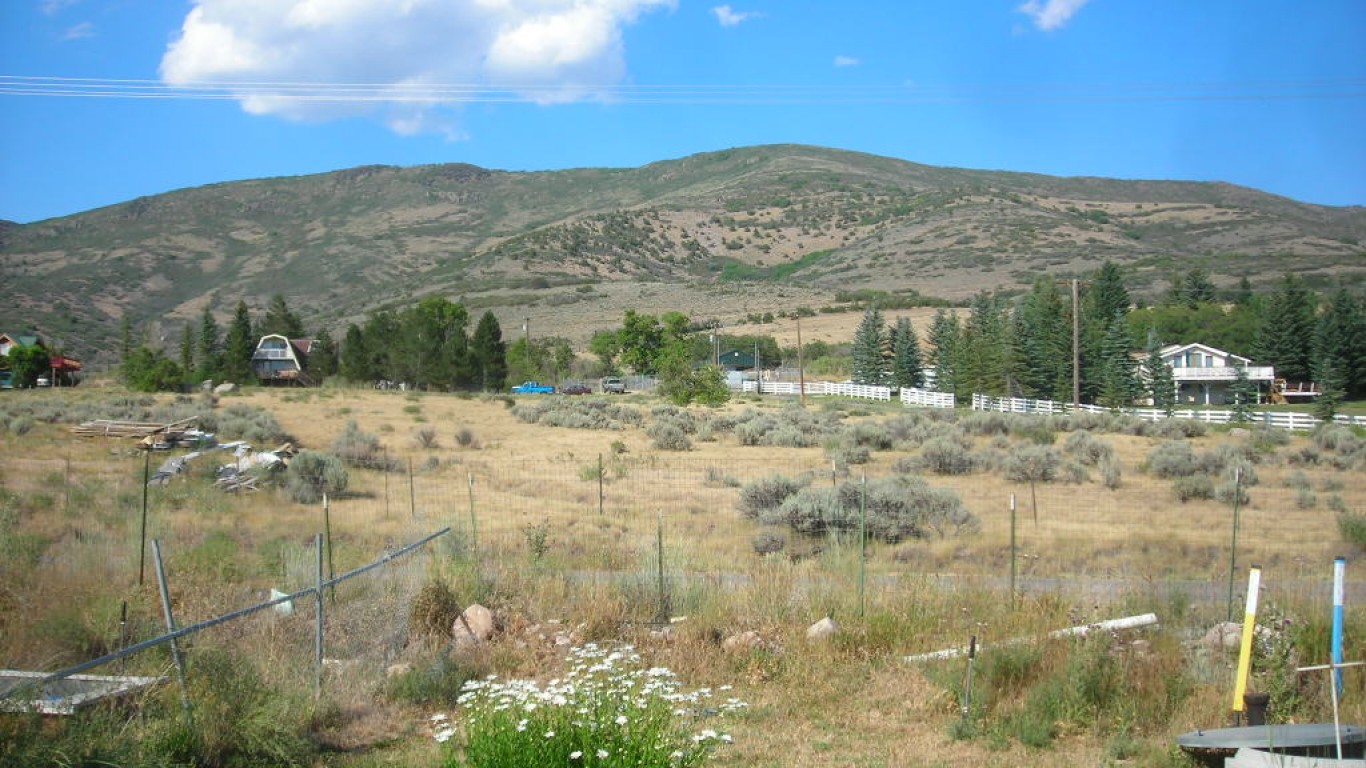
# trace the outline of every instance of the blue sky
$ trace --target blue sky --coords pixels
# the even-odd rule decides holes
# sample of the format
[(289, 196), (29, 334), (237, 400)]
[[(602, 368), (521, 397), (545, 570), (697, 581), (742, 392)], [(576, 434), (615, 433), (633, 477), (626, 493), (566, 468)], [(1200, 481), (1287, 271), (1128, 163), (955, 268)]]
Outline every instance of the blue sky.
[(240, 179), (313, 173), (361, 165), (460, 162), (511, 170), (637, 165), (735, 146), (795, 142), (869, 152), (935, 165), (1126, 178), (1229, 181), (1312, 203), (1366, 205), (1366, 1), (1332, 0), (1292, 3), (1245, 0), (820, 1), (538, 0), (6, 0), (0, 4), (0, 220), (37, 221), (179, 188)]

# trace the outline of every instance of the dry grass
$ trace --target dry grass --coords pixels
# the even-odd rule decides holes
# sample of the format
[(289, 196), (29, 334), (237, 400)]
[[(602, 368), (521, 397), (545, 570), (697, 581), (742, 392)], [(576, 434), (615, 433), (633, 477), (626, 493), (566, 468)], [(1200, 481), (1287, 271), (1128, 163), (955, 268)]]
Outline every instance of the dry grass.
[[(1070, 765), (1103, 763), (1112, 733), (1086, 729), (1067, 731), (1047, 751), (1027, 750), (1016, 742), (954, 741), (948, 733), (958, 706), (942, 683), (896, 661), (900, 655), (957, 645), (973, 634), (995, 640), (1035, 634), (1073, 623), (1143, 610), (1176, 611), (1168, 586), (1190, 578), (1221, 584), (1227, 565), (1231, 510), (1217, 501), (1178, 502), (1167, 483), (1141, 474), (1139, 466), (1160, 439), (1104, 434), (1123, 466), (1123, 482), (1112, 492), (1098, 483), (1039, 485), (1036, 523), (1027, 485), (1011, 484), (992, 472), (929, 479), (933, 485), (953, 487), (983, 525), (977, 536), (869, 547), (866, 618), (858, 618), (856, 547), (835, 541), (817, 556), (797, 562), (755, 556), (749, 541), (759, 529), (735, 511), (736, 481), (806, 471), (829, 483), (829, 463), (821, 449), (741, 448), (729, 434), (684, 453), (655, 451), (641, 428), (615, 432), (542, 427), (520, 421), (500, 400), (327, 388), (319, 391), (255, 390), (229, 400), (269, 409), (300, 446), (327, 449), (350, 421), (378, 436), (402, 472), (352, 470), (349, 494), (329, 504), (338, 571), (368, 562), (384, 549), (449, 524), (469, 543), (470, 481), (473, 476), (481, 575), (440, 556), (416, 558), (404, 578), (416, 585), (435, 572), (455, 583), (464, 599), (486, 599), (504, 615), (505, 632), (488, 657), (501, 674), (540, 675), (557, 669), (554, 648), (526, 642), (525, 629), (551, 620), (635, 642), (696, 685), (735, 684), (752, 707), (720, 765)], [(127, 599), (141, 636), (155, 634), (160, 618), (154, 590), (136, 587), (136, 523), (141, 501), (142, 456), (127, 443), (72, 437), (61, 424), (39, 424), (27, 435), (0, 442), (0, 485), (20, 498), (19, 529), (52, 540), (38, 571), (4, 585), (0, 651), (7, 667), (56, 668), (114, 645), (119, 604)], [(184, 477), (151, 493), (150, 533), (164, 542), (182, 624), (258, 601), (268, 586), (311, 580), (311, 537), (322, 525), (321, 510), (270, 492), (231, 498)], [(1347, 507), (1366, 508), (1366, 487), (1330, 469), (1269, 462), (1260, 465), (1252, 503), (1241, 511), (1240, 563), (1261, 563), (1272, 602), (1297, 596), (1280, 585), (1300, 580), (1320, 586), (1339, 544), (1333, 514), (1323, 503), (1301, 510), (1285, 476), (1303, 471), (1316, 489), (1336, 479)], [(343, 715), (326, 729), (328, 742), (348, 748), (400, 737), (385, 753), (398, 760), (430, 763), (436, 754), (418, 731), (402, 734), (421, 714), (374, 698), (382, 665), (331, 676)], [(259, 648), (270, 669), (307, 669), (308, 619), (289, 622), (258, 621), (215, 634), (212, 643)], [(1038, 592), (1013, 612), (998, 586), (1009, 570), (1009, 497), (1016, 494), (1020, 575), (1120, 580), (1111, 595)], [(1190, 694), (1170, 723), (1139, 733), (1159, 756), (1173, 734), (1223, 718), (1223, 669)], [(651, 615), (654, 605), (655, 538), (662, 517), (673, 612), (690, 616), (667, 643), (633, 622)], [(369, 658), (414, 652), (387, 648), (403, 616), (388, 612), (357, 618), (355, 656)], [(751, 628), (784, 649), (776, 654), (724, 652), (715, 638)], [(832, 646), (812, 646), (801, 636), (805, 626), (829, 611), (846, 624), (846, 634)], [(44, 636), (65, 613), (98, 631), (85, 644)], [(1170, 632), (1197, 632), (1225, 606), (1196, 604)], [(410, 440), (415, 410), (437, 434), (440, 448), (424, 449)], [(880, 477), (913, 451), (876, 452), (867, 474)], [(548, 533), (545, 559), (532, 558), (525, 531), (541, 524)], [(595, 470), (600, 454), (606, 470), (604, 514), (599, 514)], [(238, 545), (230, 557), (213, 560), (210, 548), (225, 535)], [(1199, 451), (1236, 438), (1213, 433), (1192, 442)], [(613, 401), (649, 409), (652, 402), (633, 396)], [(1286, 456), (1307, 439), (1297, 436), (1277, 453)], [(467, 448), (455, 438), (460, 429), (475, 436)], [(361, 586), (360, 604), (381, 593)], [(771, 406), (748, 400), (729, 409)], [(810, 545), (790, 536), (790, 551)]]

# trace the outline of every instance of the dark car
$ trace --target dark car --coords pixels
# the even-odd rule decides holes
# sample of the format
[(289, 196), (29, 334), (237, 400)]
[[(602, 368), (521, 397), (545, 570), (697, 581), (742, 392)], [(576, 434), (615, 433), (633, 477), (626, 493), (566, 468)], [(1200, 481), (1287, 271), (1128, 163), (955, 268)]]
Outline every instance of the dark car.
[(560, 392), (567, 395), (578, 395), (591, 394), (592, 388), (582, 383), (571, 383), (560, 388)]

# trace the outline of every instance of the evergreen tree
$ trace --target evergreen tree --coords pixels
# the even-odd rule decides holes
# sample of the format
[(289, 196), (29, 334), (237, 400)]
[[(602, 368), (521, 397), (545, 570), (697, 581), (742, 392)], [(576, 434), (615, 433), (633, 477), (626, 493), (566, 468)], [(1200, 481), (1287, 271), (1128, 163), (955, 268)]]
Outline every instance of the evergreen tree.
[(1164, 346), (1156, 333), (1150, 329), (1145, 366), (1148, 380), (1148, 394), (1152, 397), (1153, 407), (1161, 410), (1169, 418), (1175, 409), (1176, 399), (1174, 372), (1161, 355), (1161, 351)]
[(1183, 304), (1193, 309), (1203, 303), (1214, 302), (1216, 293), (1216, 289), (1208, 271), (1200, 267), (1193, 267), (1181, 277), (1178, 290), (1177, 303)]
[(1116, 264), (1106, 261), (1092, 278), (1082, 301), (1080, 324), (1081, 390), (1082, 399), (1094, 401), (1099, 397), (1105, 376), (1106, 359), (1103, 347), (1113, 321), (1117, 314), (1129, 312), (1130, 298), (1121, 273)]
[(962, 332), (957, 316), (943, 309), (937, 310), (928, 333), (928, 340), (931, 346), (930, 357), (935, 375), (935, 389), (940, 392), (957, 392), (958, 354)]
[(968, 320), (964, 325), (957, 349), (958, 369), (956, 373), (955, 394), (962, 399), (976, 393), (999, 396), (1007, 394), (1006, 377), (1008, 353), (1008, 344), (1003, 302), (993, 294), (982, 292), (973, 299)]
[(899, 388), (923, 388), (924, 380), (919, 340), (910, 319), (906, 317), (899, 317), (892, 335), (894, 356), (893, 358), (892, 385)]
[(305, 337), (305, 331), (301, 319), (289, 309), (285, 298), (282, 294), (278, 293), (273, 295), (267, 308), (265, 317), (261, 324), (260, 335), (278, 334), (288, 339), (299, 339)]
[(1252, 419), (1252, 406), (1257, 402), (1257, 393), (1256, 386), (1251, 382), (1245, 365), (1235, 364), (1235, 378), (1229, 387), (1229, 397), (1232, 410), (1231, 421), (1235, 423), (1249, 423)]
[(1100, 382), (1100, 402), (1108, 407), (1116, 410), (1132, 406), (1139, 390), (1136, 375), (1136, 365), (1130, 353), (1129, 335), (1123, 315), (1117, 313), (1113, 319), (1101, 345)]
[(201, 381), (219, 378), (222, 366), (222, 350), (219, 327), (213, 315), (210, 307), (206, 305), (201, 315), (200, 325), (196, 353), (198, 367), (195, 379)]
[(1009, 337), (1010, 376), (1015, 387), (1026, 397), (1070, 401), (1071, 381), (1071, 336), (1070, 309), (1055, 281), (1048, 278), (1039, 278), (1029, 293), (1017, 304), (1011, 318)]
[(854, 335), (851, 350), (852, 379), (856, 384), (873, 385), (886, 385), (890, 381), (891, 371), (884, 353), (885, 336), (883, 315), (877, 305), (870, 305), (865, 311), (864, 316)]
[(1343, 396), (1348, 399), (1355, 399), (1366, 395), (1366, 313), (1359, 302), (1344, 287), (1340, 287), (1329, 300), (1316, 325), (1314, 350), (1315, 380), (1326, 381), (1330, 370), (1337, 379)]
[(121, 317), (120, 326), (120, 360), (121, 364), (127, 361), (134, 351), (132, 337), (132, 331), (131, 322), (126, 313)]
[(372, 369), (370, 353), (366, 346), (366, 340), (363, 330), (353, 322), (348, 326), (341, 349), (339, 372), (343, 379), (353, 383), (375, 381), (383, 377)]
[(250, 312), (244, 301), (239, 301), (236, 307), (233, 319), (225, 339), (222, 369), (222, 376), (228, 380), (244, 384), (254, 379), (251, 363), (257, 340), (253, 334)]
[(1277, 377), (1296, 382), (1312, 381), (1312, 341), (1315, 332), (1317, 299), (1302, 278), (1289, 272), (1268, 301), (1261, 319), (1256, 358), (1264, 364), (1274, 366)]
[(193, 323), (187, 320), (184, 326), (180, 342), (179, 363), (182, 374), (186, 377), (185, 383), (188, 384), (194, 373), (194, 359), (195, 339)]
[(454, 303), (443, 297), (428, 297), (402, 313), (398, 317), (399, 331), (392, 361), (400, 379), (420, 387), (446, 390), (469, 383), (469, 356), (466, 329), (469, 315), (463, 305)]
[(503, 339), (500, 325), (491, 311), (486, 311), (481, 317), (474, 334), (470, 349), (475, 382), (482, 391), (502, 391), (506, 386), (507, 372), (506, 345)]
[(1319, 370), (1321, 393), (1314, 401), (1313, 412), (1315, 417), (1326, 423), (1333, 421), (1338, 409), (1345, 398), (1342, 378), (1333, 361), (1330, 357)]
[(363, 329), (363, 342), (365, 380), (374, 381), (384, 380), (395, 382), (402, 381), (402, 372), (397, 362), (400, 332), (399, 318), (391, 311), (379, 311), (369, 316)]
[(307, 359), (307, 370), (310, 376), (318, 383), (337, 373), (339, 367), (338, 352), (336, 344), (327, 330), (323, 328), (318, 331), (315, 337)]
[(1233, 297), (1234, 304), (1241, 307), (1251, 303), (1254, 299), (1255, 295), (1248, 277), (1245, 275), (1240, 278), (1237, 289)]

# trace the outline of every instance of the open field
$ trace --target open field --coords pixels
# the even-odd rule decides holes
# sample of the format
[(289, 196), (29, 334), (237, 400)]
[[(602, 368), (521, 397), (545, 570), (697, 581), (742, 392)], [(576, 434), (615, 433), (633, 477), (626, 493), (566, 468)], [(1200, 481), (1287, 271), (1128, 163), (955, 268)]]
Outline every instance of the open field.
[[(349, 425), (377, 439), (387, 472), (351, 467), (347, 492), (328, 505), (338, 572), (447, 525), (454, 531), (391, 575), (341, 592), (342, 605), (381, 605), (335, 641), (364, 664), (328, 678), (336, 709), (311, 731), (332, 749), (313, 758), (326, 765), (436, 764), (440, 756), (421, 723), (438, 705), (384, 696), (384, 667), (396, 661), (421, 664), (428, 646), (405, 634), (409, 612), (381, 595), (411, 596), (429, 578), (448, 581), (461, 602), (483, 601), (499, 614), (503, 629), (471, 666), (502, 675), (553, 675), (560, 651), (541, 637), (562, 626), (580, 640), (629, 640), (695, 685), (732, 684), (752, 708), (731, 727), (737, 742), (715, 756), (720, 765), (1087, 765), (1106, 764), (1181, 765), (1168, 748), (1173, 734), (1225, 723), (1232, 657), (1197, 650), (1191, 642), (1224, 616), (1234, 510), (1216, 497), (1179, 501), (1172, 481), (1143, 470), (1158, 448), (1174, 441), (1189, 446), (1196, 463), (1242, 457), (1256, 476), (1238, 510), (1237, 594), (1250, 562), (1264, 566), (1265, 611), (1294, 619), (1303, 663), (1319, 663), (1332, 557), (1349, 555), (1353, 599), (1362, 599), (1359, 549), (1340, 538), (1338, 515), (1366, 512), (1359, 437), (1215, 433), (1187, 437), (1091, 425), (1092, 450), (1111, 456), (1118, 478), (1078, 459), (1076, 430), (1058, 421), (970, 413), (944, 414), (815, 401), (801, 415), (806, 447), (741, 444), (762, 416), (780, 426), (798, 417), (787, 403), (749, 398), (717, 411), (692, 410), (688, 451), (658, 448), (656, 424), (686, 417), (647, 398), (497, 398), (331, 389), (252, 391), (223, 399), (213, 413), (244, 406), (270, 413), (295, 446), (330, 451)], [(109, 392), (15, 392), (0, 401), (0, 489), (4, 495), (0, 646), (6, 668), (55, 670), (117, 646), (119, 604), (128, 602), (137, 639), (155, 635), (160, 619), (154, 583), (136, 586), (142, 455), (130, 442), (72, 436), (67, 427), (109, 405)], [(210, 487), (206, 461), (148, 494), (150, 536), (163, 542), (179, 623), (195, 622), (310, 583), (313, 535), (322, 530), (321, 507), (296, 503), (279, 490), (230, 497)], [(1149, 610), (1163, 622), (1139, 647), (1114, 637), (1129, 703), (1061, 717), (1047, 743), (1029, 747), (1017, 727), (1036, 694), (985, 679), (979, 735), (953, 739), (963, 666), (917, 667), (899, 662), (904, 655), (960, 645), (973, 633), (987, 643)], [(870, 540), (862, 570), (857, 535), (830, 532), (807, 535), (741, 515), (740, 492), (765, 477), (802, 478), (812, 489), (911, 475), (954, 493), (975, 524), (897, 541)], [(269, 667), (268, 680), (287, 689), (308, 676), (308, 617), (206, 632), (190, 659), (248, 644)], [(1061, 479), (1030, 484), (1006, 479), (1010, 458), (1045, 444), (1059, 451)], [(546, 426), (547, 405), (562, 403), (579, 412), (619, 408), (619, 430)], [(921, 468), (927, 443), (947, 434), (975, 464), (966, 474), (940, 474)], [(806, 626), (829, 613), (845, 626), (832, 644), (814, 646), (802, 637)], [(1038, 668), (1065, 671), (1080, 646), (1045, 644)], [(1366, 719), (1365, 687), (1358, 676), (1345, 699), (1347, 721)], [(728, 652), (715, 641), (745, 630), (758, 632), (764, 646)], [(1015, 561), (1022, 595), (1011, 596), (1011, 495), (1016, 496)], [(678, 617), (670, 640), (651, 633), (661, 608)], [(165, 657), (148, 652), (131, 663), (165, 673)], [(755, 554), (762, 534), (783, 540), (779, 554)], [(849, 463), (846, 448), (871, 445), (867, 463)], [(1323, 714), (1308, 694), (1291, 716)], [(1360, 609), (1351, 609), (1351, 628), (1366, 632)], [(17, 430), (24, 407), (39, 415)], [(1364, 646), (1349, 635), (1348, 658)], [(173, 685), (157, 694), (174, 703)]]

